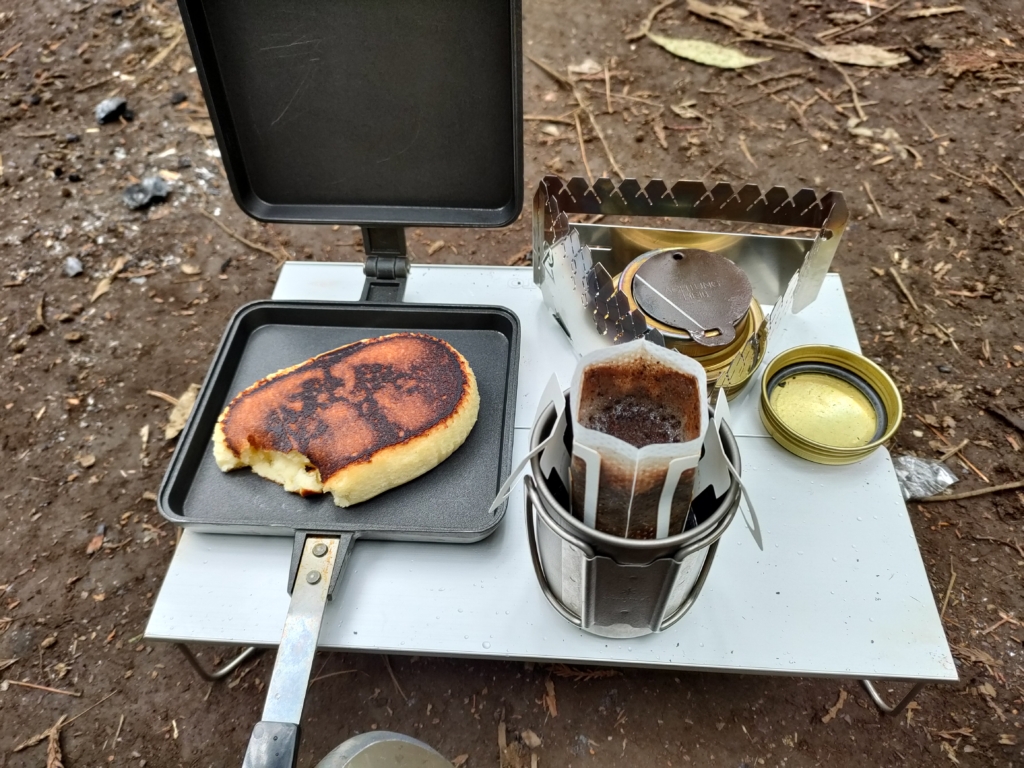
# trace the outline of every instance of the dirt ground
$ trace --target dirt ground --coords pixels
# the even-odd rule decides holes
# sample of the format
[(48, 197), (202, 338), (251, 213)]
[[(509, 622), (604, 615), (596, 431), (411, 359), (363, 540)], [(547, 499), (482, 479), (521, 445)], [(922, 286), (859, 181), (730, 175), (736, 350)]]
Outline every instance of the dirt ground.
[[(174, 445), (162, 436), (172, 406), (151, 391), (177, 396), (201, 380), (228, 316), (242, 303), (270, 295), (282, 252), (294, 259), (361, 260), (358, 230), (259, 225), (239, 212), (225, 182), (176, 8), (170, 0), (37, 0), (0, 3), (0, 461), (0, 767), (46, 765), (49, 740), (16, 752), (15, 748), (68, 716), (58, 736), (64, 765), (207, 766), (238, 764), (260, 709), (274, 654), (267, 653), (218, 686), (200, 681), (173, 647), (145, 643), (141, 635), (176, 541), (152, 500)], [(1014, 481), (1024, 475), (1021, 311), (1024, 202), (1024, 5), (1018, 0), (892, 0), (864, 2), (849, 0), (740, 1), (717, 14), (681, 0), (656, 15), (653, 32), (729, 44), (770, 60), (732, 72), (681, 60), (643, 37), (628, 41), (654, 6), (651, 0), (525, 1), (523, 40), (528, 56), (573, 79), (588, 103), (608, 147), (580, 113), (586, 159), (595, 177), (614, 169), (609, 154), (628, 175), (835, 188), (845, 192), (853, 218), (833, 266), (843, 277), (864, 350), (892, 372), (904, 394), (906, 415), (891, 451), (935, 458), (969, 440), (950, 465), (964, 490)], [(623, 670), (605, 676), (508, 663), (393, 657), (394, 681), (381, 656), (324, 655), (308, 695), (300, 764), (309, 766), (343, 738), (372, 729), (398, 730), (426, 740), (459, 765), (498, 765), (498, 723), (506, 722), (511, 750), (504, 763), (531, 765), (521, 734), (530, 729), (543, 741), (534, 751), (543, 765), (883, 766), (908, 765), (1021, 766), (1024, 495), (1011, 490), (962, 501), (910, 505), (911, 517), (960, 673), (960, 685), (927, 688), (906, 715), (883, 719), (854, 682)], [(529, 59), (524, 65), (527, 200), (544, 172), (585, 176), (571, 92)], [(503, 231), (415, 230), (408, 234), (413, 261), (523, 264), (530, 232), (528, 215)], [(908, 60), (890, 67), (835, 66), (805, 51), (823, 41), (883, 46)], [(136, 213), (122, 203), (122, 189), (159, 171), (170, 183), (168, 201)], [(113, 94), (126, 97), (134, 119), (97, 126), (93, 107)], [(543, 704), (549, 681), (555, 687), (557, 717)], [(80, 259), (84, 274), (65, 276), (66, 258)], [(843, 691), (850, 694), (833, 719), (822, 722)], [(233, 649), (206, 649), (210, 664)]]

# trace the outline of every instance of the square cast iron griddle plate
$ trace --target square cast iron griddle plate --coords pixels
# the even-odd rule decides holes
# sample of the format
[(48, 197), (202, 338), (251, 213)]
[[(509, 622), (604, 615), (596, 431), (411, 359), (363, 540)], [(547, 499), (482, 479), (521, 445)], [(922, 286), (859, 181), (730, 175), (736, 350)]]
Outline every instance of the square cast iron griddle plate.
[[(519, 350), (519, 320), (505, 308), (387, 304), (258, 301), (242, 307), (230, 322), (157, 496), (162, 516), (177, 524), (215, 533), (292, 535), (297, 531), (332, 533), (356, 531), (364, 538), (433, 541), (477, 541), (489, 535), (499, 524), (505, 508), (492, 515), (486, 512), (511, 468)], [(466, 441), (450, 458), (417, 479), (347, 509), (336, 507), (330, 494), (304, 498), (244, 468), (225, 474), (217, 466), (212, 453), (212, 430), (222, 410), (238, 392), (271, 373), (348, 343), (400, 331), (424, 332), (445, 340), (466, 357), (477, 378), (481, 401), (478, 420)]]
[(234, 197), (249, 216), (269, 221), (411, 225), (502, 226), (514, 221), (522, 207), (521, 0), (178, 0)]

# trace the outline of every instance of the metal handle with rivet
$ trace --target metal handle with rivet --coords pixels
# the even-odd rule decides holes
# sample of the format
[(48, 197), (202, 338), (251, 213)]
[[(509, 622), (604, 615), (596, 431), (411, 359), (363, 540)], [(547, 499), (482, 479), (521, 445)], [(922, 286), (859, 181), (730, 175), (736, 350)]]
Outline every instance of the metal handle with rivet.
[(303, 545), (284, 626), (261, 720), (253, 730), (242, 768), (289, 768), (294, 765), (297, 755), (300, 721), (310, 674), (319, 639), (325, 605), (332, 587), (332, 575), (342, 568), (354, 542), (352, 533), (339, 537), (307, 536)]

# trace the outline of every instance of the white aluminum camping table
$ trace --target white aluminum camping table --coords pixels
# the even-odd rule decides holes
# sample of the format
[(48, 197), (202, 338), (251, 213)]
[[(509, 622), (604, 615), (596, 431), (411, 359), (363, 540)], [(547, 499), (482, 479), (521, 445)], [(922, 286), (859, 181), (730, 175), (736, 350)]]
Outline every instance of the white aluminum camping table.
[[(895, 707), (887, 707), (868, 682), (866, 688), (883, 711), (899, 711), (925, 682), (957, 681), (957, 674), (888, 452), (881, 448), (860, 464), (832, 467), (810, 463), (785, 451), (766, 432), (757, 414), (759, 373), (750, 387), (731, 404), (732, 426), (741, 450), (743, 479), (754, 502), (764, 541), (761, 551), (739, 514), (724, 536), (703, 592), (687, 616), (667, 632), (624, 641), (593, 636), (568, 623), (548, 604), (535, 579), (527, 540), (522, 484), (512, 493), (504, 520), (494, 535), (474, 545), (359, 541), (325, 616), (319, 647), (333, 650), (533, 660), (726, 672), (912, 681), (916, 687)], [(289, 600), (286, 584), (293, 539), (196, 533), (184, 531), (146, 628), (148, 640), (272, 647), (279, 643)], [(408, 279), (405, 302), (505, 305), (517, 314), (523, 327), (513, 461), (517, 463), (527, 451), (529, 433), (542, 390), (554, 371), (567, 387), (577, 358), (533, 283), (531, 268), (415, 265)], [(825, 343), (860, 351), (839, 275), (829, 274), (817, 300), (799, 315), (791, 316), (772, 342), (767, 359), (796, 344)], [(361, 264), (289, 263), (283, 268), (272, 298), (279, 300), (358, 300), (363, 281)]]

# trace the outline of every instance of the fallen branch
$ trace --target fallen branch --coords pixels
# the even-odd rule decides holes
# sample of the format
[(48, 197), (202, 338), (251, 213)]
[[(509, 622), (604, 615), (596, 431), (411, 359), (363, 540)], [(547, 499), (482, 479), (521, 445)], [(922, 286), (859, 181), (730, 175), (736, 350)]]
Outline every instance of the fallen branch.
[(1015, 489), (1024, 488), (1024, 480), (1020, 480), (975, 490), (926, 497), (916, 500), (920, 502), (935, 502), (967, 499)]

